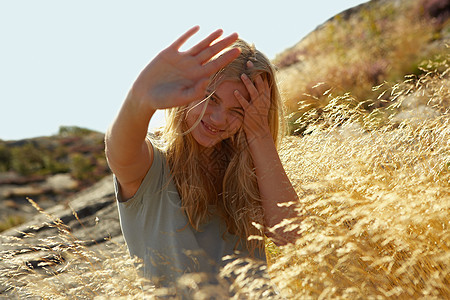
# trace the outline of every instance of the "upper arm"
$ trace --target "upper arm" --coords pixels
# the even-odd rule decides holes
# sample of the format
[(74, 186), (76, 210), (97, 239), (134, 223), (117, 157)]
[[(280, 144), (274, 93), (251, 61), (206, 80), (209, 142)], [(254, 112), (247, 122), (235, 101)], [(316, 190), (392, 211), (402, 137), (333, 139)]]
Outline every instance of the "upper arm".
[(110, 168), (116, 177), (119, 184), (120, 184), (121, 198), (124, 199), (128, 199), (134, 196), (151, 166), (153, 162), (154, 151), (150, 140), (145, 139), (142, 144), (140, 150), (136, 152), (136, 154), (126, 160), (121, 160), (117, 153), (114, 155), (114, 149), (110, 149), (106, 151), (108, 163)]

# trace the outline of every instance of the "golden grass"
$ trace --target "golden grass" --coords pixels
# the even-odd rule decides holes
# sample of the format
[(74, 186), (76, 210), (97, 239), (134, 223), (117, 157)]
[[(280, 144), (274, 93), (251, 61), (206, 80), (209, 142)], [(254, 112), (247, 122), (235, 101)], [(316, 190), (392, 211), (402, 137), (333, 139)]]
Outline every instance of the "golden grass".
[(444, 299), (450, 297), (450, 134), (450, 85), (448, 63), (442, 62), (448, 68), (442, 73), (430, 71), (421, 78), (408, 80), (392, 91), (394, 100), (388, 108), (378, 109), (369, 114), (358, 109), (350, 95), (330, 100), (330, 104), (324, 107), (322, 117), (305, 125), (307, 134), (300, 138), (292, 137), (287, 138), (280, 152), (286, 169), (300, 197), (299, 213), (302, 220), (299, 229), (302, 235), (295, 245), (281, 249), (278, 255), (271, 258), (270, 270), (274, 282), (288, 297), (321, 299), (326, 298), (359, 298)]
[[(336, 96), (341, 96), (350, 91), (356, 102), (365, 102), (364, 108), (370, 112), (370, 105), (381, 106), (383, 99), (377, 99), (380, 92), (371, 88), (386, 81), (391, 82), (402, 81), (404, 74), (419, 73), (418, 65), (425, 59), (447, 52), (445, 44), (449, 40), (438, 42), (435, 38), (442, 34), (431, 21), (423, 16), (421, 1), (401, 1), (400, 7), (397, 2), (373, 1), (368, 6), (348, 18), (338, 15), (313, 32), (296, 45), (276, 58), (274, 63), (280, 66), (280, 83), (291, 122), (312, 108), (319, 110), (328, 104), (329, 98), (323, 93), (329, 89)], [(442, 26), (442, 31), (449, 30), (450, 20)], [(290, 125), (295, 129), (299, 127)]]
[[(271, 243), (267, 244), (269, 278), (253, 276), (265, 266), (246, 261), (238, 261), (226, 267), (220, 275), (225, 278), (233, 272), (239, 278), (231, 286), (223, 285), (218, 286), (202, 285), (203, 276), (197, 275), (180, 279), (179, 286), (191, 289), (193, 299), (208, 299), (211, 295), (224, 296), (232, 288), (235, 299), (249, 298), (326, 299), (448, 299), (450, 295), (450, 136), (450, 83), (448, 62), (444, 60), (438, 65), (429, 64), (430, 69), (420, 78), (411, 77), (406, 82), (389, 88), (391, 104), (367, 114), (349, 94), (338, 97), (329, 96), (329, 104), (324, 106), (320, 118), (301, 118), (306, 135), (286, 138), (280, 151), (280, 156), (300, 198), (298, 209), (301, 225), (290, 224), (302, 233), (296, 244), (278, 248)], [(11, 241), (11, 250), (1, 253), (0, 268), (0, 284), (8, 286), (21, 296), (35, 296), (48, 299), (79, 298), (150, 298), (172, 292), (161, 289), (142, 289), (146, 284), (135, 271), (134, 261), (128, 259), (124, 245), (109, 241), (107, 250), (89, 249), (71, 233), (65, 225), (49, 216), (59, 233), (28, 246), (34, 252), (39, 251), (49, 257), (39, 268), (26, 265), (15, 256), (15, 246), (27, 244), (27, 238)], [(273, 283), (281, 291), (278, 296), (268, 287)]]
[(302, 139), (290, 138), (285, 145), (286, 151), (283, 158), (291, 175), (300, 195), (302, 222), (300, 228), (302, 235), (296, 245), (283, 250), (270, 267), (272, 274), (284, 274), (273, 278), (279, 287), (288, 289), (291, 295), (319, 297), (334, 297), (401, 296), (406, 299), (430, 296), (450, 296), (450, 236), (449, 231), (450, 219), (449, 152), (450, 126), (448, 118), (436, 120), (432, 123), (401, 127), (388, 133), (373, 132), (349, 137), (342, 133), (314, 133)]
[(47, 216), (50, 226), (56, 229), (57, 233), (47, 237), (33, 240), (35, 234), (29, 233), (22, 238), (4, 236), (4, 240), (9, 240), (9, 244), (3, 246), (9, 246), (12, 250), (5, 250), (0, 253), (2, 264), (0, 264), (0, 286), (9, 297), (18, 297), (22, 298), (35, 297), (42, 299), (91, 299), (95, 297), (115, 298), (122, 297), (129, 299), (142, 299), (143, 294), (142, 285), (147, 281), (138, 276), (134, 264), (135, 260), (130, 259), (125, 246), (110, 240), (105, 242), (106, 246), (89, 248), (85, 246), (86, 242), (73, 235), (69, 227), (64, 224), (61, 220), (48, 214), (36, 204), (33, 200), (29, 199), (30, 203), (41, 213)]

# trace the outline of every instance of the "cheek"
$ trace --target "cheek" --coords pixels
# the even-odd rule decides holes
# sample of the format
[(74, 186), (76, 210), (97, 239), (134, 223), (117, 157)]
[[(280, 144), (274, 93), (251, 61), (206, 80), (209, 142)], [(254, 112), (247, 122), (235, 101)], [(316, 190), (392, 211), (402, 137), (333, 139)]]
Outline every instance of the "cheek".
[(189, 127), (193, 126), (200, 116), (201, 113), (203, 109), (204, 108), (202, 104), (198, 105), (192, 105), (187, 107), (186, 109), (186, 113), (185, 118), (186, 122)]
[(233, 115), (229, 117), (229, 133), (230, 135), (234, 135), (241, 127), (243, 122), (242, 117)]
[(193, 115), (192, 110), (190, 113), (185, 115), (185, 119), (184, 119), (187, 126), (189, 128), (193, 125), (195, 121), (195, 117)]

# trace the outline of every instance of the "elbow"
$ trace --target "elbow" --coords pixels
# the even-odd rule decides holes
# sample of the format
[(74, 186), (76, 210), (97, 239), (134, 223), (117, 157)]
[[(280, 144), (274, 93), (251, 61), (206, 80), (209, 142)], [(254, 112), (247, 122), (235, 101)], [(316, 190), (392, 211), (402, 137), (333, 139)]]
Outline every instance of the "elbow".
[(105, 134), (104, 141), (104, 149), (105, 157), (109, 165), (111, 158), (112, 154), (111, 149), (112, 149), (110, 141), (110, 134), (108, 130)]

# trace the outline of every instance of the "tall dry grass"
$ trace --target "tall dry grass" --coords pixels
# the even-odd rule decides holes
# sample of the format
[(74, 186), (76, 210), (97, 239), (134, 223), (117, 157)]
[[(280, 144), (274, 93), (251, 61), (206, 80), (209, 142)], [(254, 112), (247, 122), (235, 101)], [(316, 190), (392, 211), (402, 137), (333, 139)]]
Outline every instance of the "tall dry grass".
[[(389, 87), (389, 105), (368, 112), (349, 94), (335, 97), (328, 92), (329, 103), (323, 107), (320, 119), (312, 115), (301, 119), (306, 129), (304, 136), (288, 137), (283, 143), (280, 156), (300, 198), (297, 208), (302, 223), (286, 222), (286, 228), (301, 231), (301, 236), (295, 244), (277, 248), (272, 243), (267, 244), (269, 278), (255, 275), (266, 268), (251, 261), (239, 260), (223, 268), (221, 286), (202, 284), (204, 278), (200, 275), (183, 277), (177, 286), (191, 290), (191, 298), (206, 299), (211, 296), (224, 297), (232, 289), (235, 299), (281, 298), (294, 299), (446, 299), (450, 297), (450, 155), (450, 69), (447, 59), (436, 63), (430, 63), (420, 78), (410, 77), (403, 83)], [(151, 298), (173, 292), (163, 289), (143, 288), (147, 283), (135, 272), (134, 261), (128, 259), (124, 246), (110, 242), (107, 248), (91, 249), (73, 235), (61, 221), (48, 216), (60, 233), (29, 245), (29, 250), (48, 254), (47, 261), (31, 264), (16, 254), (17, 245), (27, 244), (27, 238), (11, 240), (10, 250), (1, 253), (0, 285), (9, 287), (8, 295), (43, 299), (86, 298)], [(238, 279), (231, 283), (225, 279), (232, 274)], [(278, 288), (279, 294), (275, 294), (272, 284)]]
[(46, 234), (36, 240), (34, 233), (26, 233), (20, 238), (12, 236), (1, 236), (8, 244), (2, 244), (2, 250), (0, 254), (0, 297), (24, 299), (74, 299), (113, 298), (142, 299), (144, 292), (142, 288), (147, 281), (137, 274), (135, 267), (136, 260), (130, 258), (124, 244), (109, 240), (99, 246), (88, 246), (88, 241), (79, 239), (73, 234), (72, 230), (59, 219), (47, 213), (29, 198), (30, 203), (36, 208), (38, 212), (46, 215), (49, 227), (56, 229), (50, 236)]
[(303, 128), (291, 123), (312, 108), (320, 111), (328, 104), (329, 98), (323, 93), (331, 89), (336, 96), (351, 92), (356, 101), (364, 103), (363, 108), (370, 112), (373, 107), (383, 106), (385, 98), (379, 98), (380, 92), (371, 88), (386, 81), (391, 82), (402, 81), (405, 74), (420, 74), (419, 66), (422, 61), (440, 53), (446, 53), (445, 40), (448, 44), (450, 25), (450, 19), (439, 26), (424, 13), (423, 0), (402, 0), (398, 1), (372, 1), (366, 4), (356, 13), (346, 16), (341, 13), (321, 26), (296, 45), (278, 56), (274, 63), (280, 67), (280, 83), (284, 96), (292, 130), (298, 129), (302, 132)]
[(307, 134), (301, 138), (291, 137), (286, 140), (281, 151), (283, 161), (300, 197), (299, 213), (302, 219), (299, 229), (302, 235), (295, 245), (283, 249), (273, 257), (270, 269), (274, 281), (287, 296), (300, 299), (311, 298), (315, 299), (334, 298), (352, 299), (356, 298), (445, 299), (450, 298), (450, 176), (450, 72), (448, 60), (429, 64), (424, 76), (419, 78), (411, 77), (403, 83), (389, 89), (391, 96), (390, 105), (366, 113), (350, 95), (334, 98), (324, 107), (321, 118), (307, 120), (305, 125)]

